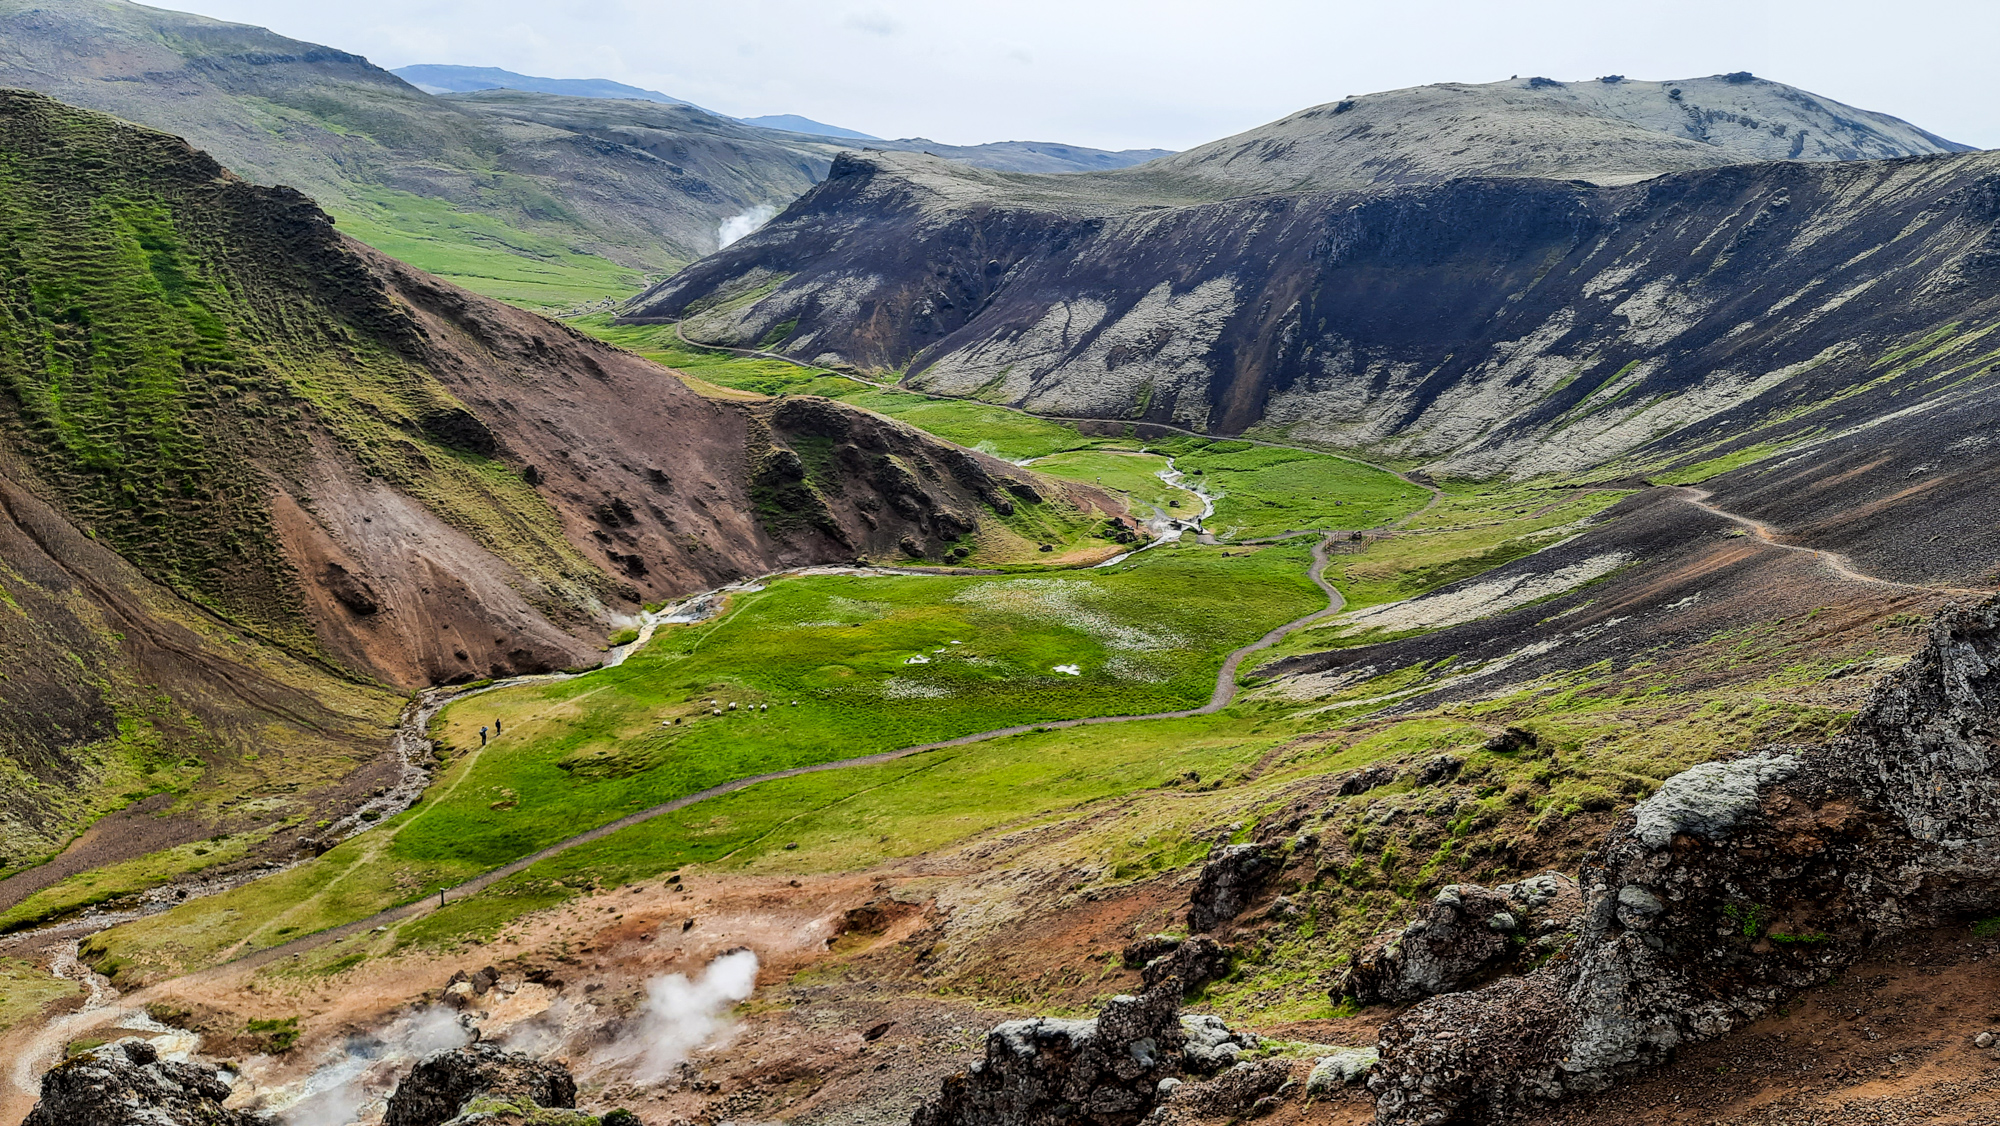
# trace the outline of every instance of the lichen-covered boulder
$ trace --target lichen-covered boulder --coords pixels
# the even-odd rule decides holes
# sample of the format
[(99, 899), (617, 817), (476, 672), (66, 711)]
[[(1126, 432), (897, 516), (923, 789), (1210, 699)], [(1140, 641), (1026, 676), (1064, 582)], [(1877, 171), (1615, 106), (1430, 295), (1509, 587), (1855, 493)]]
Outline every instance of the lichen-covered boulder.
[(1379, 1051), (1373, 1048), (1346, 1048), (1318, 1058), (1308, 1076), (1306, 1084), (1306, 1094), (1310, 1097), (1325, 1097), (1338, 1093), (1345, 1087), (1362, 1081), (1379, 1060)]
[(526, 1112), (528, 1108), (574, 1109), (576, 1101), (576, 1083), (566, 1068), (486, 1043), (434, 1053), (418, 1063), (392, 1094), (382, 1126), (442, 1126), (465, 1114), (474, 1100), (485, 1100), (487, 1111)]
[(1181, 1075), (1184, 1033), (1178, 1016), (1179, 990), (1168, 986), (1136, 997), (1120, 996), (1106, 1003), (1095, 1018), (1076, 1020), (1036, 1018), (1006, 1022), (988, 1032), (984, 1055), (964, 1073), (945, 1079), (939, 1095), (921, 1105), (910, 1120), (914, 1126), (1132, 1126), (1150, 1113), (1163, 1097), (1162, 1083)]
[(1219, 1017), (1207, 1014), (1184, 1015), (1180, 1019), (1184, 1034), (1183, 1059), (1188, 1072), (1199, 1074), (1211, 1074), (1236, 1065), (1246, 1054), (1262, 1046), (1262, 1039), (1253, 1033), (1232, 1031)]
[(59, 1065), (43, 1075), (39, 1099), (22, 1126), (273, 1126), (272, 1120), (262, 1115), (222, 1107), (232, 1090), (214, 1068), (162, 1060), (152, 1044), (142, 1039), (130, 1039), (91, 1050)]

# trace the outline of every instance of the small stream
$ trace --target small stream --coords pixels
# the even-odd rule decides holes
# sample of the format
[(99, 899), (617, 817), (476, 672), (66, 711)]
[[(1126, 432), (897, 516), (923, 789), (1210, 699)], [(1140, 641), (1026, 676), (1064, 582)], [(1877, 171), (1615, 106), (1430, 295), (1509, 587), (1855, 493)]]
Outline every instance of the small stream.
[(1220, 494), (1212, 495), (1205, 490), (1203, 482), (1188, 483), (1188, 476), (1174, 467), (1174, 459), (1169, 457), (1166, 468), (1154, 473), (1164, 484), (1193, 493), (1203, 501), (1203, 510), (1191, 520), (1170, 516), (1154, 506), (1155, 519), (1146, 522), (1148, 529), (1154, 533), (1154, 539), (1141, 547), (1115, 556), (1094, 566), (1101, 568), (1115, 566), (1142, 552), (1165, 543), (1178, 542), (1185, 531), (1194, 531), (1202, 542), (1212, 542), (1204, 526), (1204, 521), (1212, 515)]

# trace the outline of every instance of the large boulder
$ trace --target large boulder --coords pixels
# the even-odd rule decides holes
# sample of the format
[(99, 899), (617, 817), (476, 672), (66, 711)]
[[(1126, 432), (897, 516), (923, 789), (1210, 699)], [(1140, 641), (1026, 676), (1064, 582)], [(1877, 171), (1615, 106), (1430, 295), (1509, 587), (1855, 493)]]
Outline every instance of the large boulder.
[(1546, 873), (1494, 890), (1471, 884), (1447, 885), (1404, 929), (1380, 935), (1353, 957), (1332, 991), (1336, 1000), (1350, 996), (1359, 1004), (1406, 1003), (1471, 987), (1522, 959), (1540, 957), (1562, 946), (1562, 936), (1576, 921), (1581, 899), (1575, 881), (1556, 873)]
[(1231, 949), (1206, 936), (1196, 936), (1177, 944), (1168, 952), (1146, 961), (1142, 968), (1142, 984), (1149, 991), (1171, 982), (1183, 998), (1228, 972), (1231, 958)]
[(1184, 1037), (1182, 1056), (1184, 1065), (1190, 1073), (1206, 1075), (1237, 1066), (1246, 1054), (1262, 1047), (1262, 1039), (1254, 1033), (1232, 1031), (1219, 1017), (1209, 1014), (1184, 1015), (1180, 1019)]
[(1001, 1023), (988, 1033), (984, 1055), (962, 1074), (947, 1078), (939, 1095), (921, 1105), (910, 1120), (913, 1126), (1133, 1126), (1151, 1112), (1182, 1069), (1183, 1030), (1179, 1017), (1180, 991), (1170, 985), (1136, 997), (1122, 995), (1107, 1002), (1093, 1019), (1034, 1018)]
[(1906, 667), (1878, 686), (1846, 735), (1824, 746), (1779, 746), (1683, 772), (1623, 818), (1581, 883), (1583, 905), (1573, 945), (1526, 977), (1503, 978), (1481, 989), (1434, 997), (1383, 1027), (1372, 1087), (1383, 1126), (1410, 1126), (1531, 1116), (1547, 1101), (1601, 1089), (1625, 1074), (1661, 1061), (1681, 1045), (1719, 1036), (1769, 1011), (1793, 990), (1828, 979), (1886, 936), (2000, 908), (2000, 599), (1973, 609), (1948, 607), (1937, 616), (1927, 645)]
[(1284, 865), (1283, 849), (1276, 845), (1257, 843), (1212, 846), (1190, 898), (1188, 927), (1194, 933), (1208, 932), (1240, 915), (1269, 880), (1281, 871)]
[(273, 1126), (272, 1120), (260, 1114), (223, 1108), (231, 1089), (214, 1068), (162, 1060), (151, 1042), (134, 1038), (98, 1048), (57, 1065), (43, 1076), (39, 1099), (22, 1126)]
[[(382, 1126), (444, 1126), (464, 1114), (521, 1115), (534, 1112), (536, 1108), (573, 1109), (576, 1103), (576, 1084), (566, 1067), (505, 1050), (491, 1043), (482, 1043), (434, 1053), (418, 1063), (392, 1094)], [(579, 1121), (595, 1121), (579, 1115)]]

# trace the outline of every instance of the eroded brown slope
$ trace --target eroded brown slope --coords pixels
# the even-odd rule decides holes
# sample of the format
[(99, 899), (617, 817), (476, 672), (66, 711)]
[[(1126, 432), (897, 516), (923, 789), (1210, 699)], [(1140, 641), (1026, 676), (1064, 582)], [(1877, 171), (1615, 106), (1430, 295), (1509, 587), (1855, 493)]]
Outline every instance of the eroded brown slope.
[(816, 399), (721, 405), (698, 397), (667, 370), (524, 312), (462, 292), (358, 245), (297, 192), (247, 185), (181, 141), (28, 93), (0, 92), (0, 474), (11, 522), (0, 550), (0, 738), (7, 836), (0, 872), (51, 852), (96, 817), (156, 790), (199, 795), (179, 799), (172, 832), (135, 832), (28, 882), (245, 827), (323, 821), (322, 797), (273, 797), (246, 821), (223, 807), (264, 800), (263, 784), (343, 794), (384, 757), (398, 689), (596, 663), (603, 639), (647, 603), (799, 563), (939, 555), (992, 520), (1078, 512), (1064, 488), (870, 414)]

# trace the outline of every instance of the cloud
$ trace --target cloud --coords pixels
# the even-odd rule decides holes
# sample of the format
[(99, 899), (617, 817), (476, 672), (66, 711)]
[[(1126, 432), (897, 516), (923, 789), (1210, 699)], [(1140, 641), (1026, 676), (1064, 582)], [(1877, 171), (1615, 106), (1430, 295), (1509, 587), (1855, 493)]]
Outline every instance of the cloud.
[(889, 15), (877, 9), (867, 12), (850, 14), (842, 23), (848, 29), (885, 37), (895, 35), (900, 29), (900, 25)]

